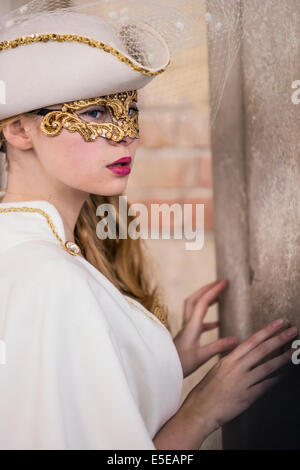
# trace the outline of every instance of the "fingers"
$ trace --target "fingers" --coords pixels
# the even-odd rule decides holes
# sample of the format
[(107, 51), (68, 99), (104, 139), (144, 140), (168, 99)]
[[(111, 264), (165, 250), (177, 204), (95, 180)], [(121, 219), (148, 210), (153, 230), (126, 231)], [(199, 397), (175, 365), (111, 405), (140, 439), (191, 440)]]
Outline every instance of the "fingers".
[(186, 317), (188, 317), (189, 318), (192, 313), (193, 309), (194, 306), (199, 297), (205, 292), (218, 283), (218, 281), (213, 281), (213, 282), (206, 285), (200, 288), (188, 297), (184, 302), (185, 308)]
[(249, 369), (262, 360), (266, 356), (272, 352), (279, 348), (289, 341), (297, 335), (297, 328), (293, 327), (283, 331), (279, 334), (272, 338), (267, 340), (260, 344), (250, 352), (243, 359), (243, 368)]
[(280, 374), (278, 376), (266, 379), (258, 384), (254, 385), (248, 389), (248, 406), (249, 406), (253, 403), (268, 390), (281, 381), (282, 378)]
[(221, 281), (217, 281), (217, 280), (205, 285), (198, 289), (192, 294), (189, 296), (187, 300), (188, 300), (192, 303), (195, 303), (201, 295), (212, 287), (220, 282)]
[(270, 337), (276, 333), (276, 331), (280, 330), (284, 324), (284, 319), (280, 318), (270, 323), (265, 327), (249, 337), (246, 341), (242, 342), (232, 353), (231, 358), (235, 360), (241, 358), (247, 354), (257, 346)]
[(187, 298), (184, 303), (185, 305), (185, 311), (187, 319), (189, 319), (191, 314), (192, 314), (195, 304), (196, 304), (200, 297), (216, 285), (221, 284), (223, 285), (223, 289), (227, 284), (228, 280), (224, 280), (220, 281), (214, 281), (200, 288)]
[(252, 385), (268, 376), (269, 375), (286, 364), (291, 360), (292, 350), (293, 349), (289, 349), (282, 354), (274, 358), (255, 368), (248, 373), (249, 385)]
[(217, 327), (219, 327), (220, 321), (216, 321), (212, 322), (207, 322), (202, 324), (202, 332), (208, 331)]
[(202, 321), (206, 313), (209, 306), (213, 304), (216, 300), (218, 296), (224, 288), (227, 283), (222, 281), (221, 282), (213, 286), (203, 293), (196, 303), (193, 308), (192, 314), (190, 315), (189, 322), (193, 323), (193, 327), (197, 328)]
[(238, 344), (238, 338), (233, 336), (234, 337), (229, 337), (223, 338), (204, 346), (198, 348), (198, 357), (199, 363), (203, 363), (205, 362), (217, 354), (230, 350)]

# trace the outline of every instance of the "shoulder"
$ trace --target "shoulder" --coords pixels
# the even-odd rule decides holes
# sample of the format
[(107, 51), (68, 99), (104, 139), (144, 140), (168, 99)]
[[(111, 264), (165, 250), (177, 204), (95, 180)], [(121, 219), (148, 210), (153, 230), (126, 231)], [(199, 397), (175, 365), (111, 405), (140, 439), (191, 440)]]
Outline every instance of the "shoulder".
[(72, 256), (59, 245), (45, 240), (31, 240), (15, 246), (0, 255), (1, 265), (1, 277), (17, 279), (25, 277), (50, 278), (54, 281), (59, 280), (63, 277), (66, 283), (71, 278), (80, 278), (88, 276), (88, 272), (81, 264), (77, 262), (76, 256)]
[(91, 304), (95, 305), (102, 297), (107, 295), (101, 283), (96, 281), (85, 266), (74, 256), (65, 251), (61, 246), (47, 241), (40, 240), (25, 242), (0, 255), (1, 266), (0, 275), (0, 291), (2, 295), (21, 299), (25, 302), (37, 304), (38, 300), (47, 302), (49, 305), (55, 301), (60, 304), (75, 308), (76, 303), (82, 307), (83, 303), (91, 308)]
[(107, 306), (110, 302), (109, 294), (100, 282), (96, 282), (82, 263), (78, 262), (77, 257), (71, 255), (55, 244), (40, 241), (36, 243), (25, 243), (14, 249), (15, 262), (8, 267), (8, 273), (1, 269), (0, 278), (0, 293), (7, 318), (25, 321), (29, 324), (38, 320), (53, 326), (57, 323), (63, 331), (69, 327), (91, 331), (91, 328), (106, 330), (110, 328), (107, 322)]

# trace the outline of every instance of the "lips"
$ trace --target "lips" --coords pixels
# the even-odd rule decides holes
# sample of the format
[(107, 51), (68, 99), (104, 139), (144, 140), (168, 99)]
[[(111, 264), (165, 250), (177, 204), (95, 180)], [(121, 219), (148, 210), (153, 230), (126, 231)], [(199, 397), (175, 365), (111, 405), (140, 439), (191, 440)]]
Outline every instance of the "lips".
[(124, 157), (117, 160), (111, 164), (106, 166), (108, 167), (107, 168), (114, 173), (118, 175), (127, 175), (131, 172), (130, 165), (132, 159), (130, 158), (132, 157)]
[(124, 164), (131, 163), (131, 157), (122, 157), (124, 158), (119, 158), (119, 160), (113, 161), (115, 162), (109, 164), (108, 166), (107, 164), (108, 167), (119, 164), (123, 164), (121, 165), (124, 166)]

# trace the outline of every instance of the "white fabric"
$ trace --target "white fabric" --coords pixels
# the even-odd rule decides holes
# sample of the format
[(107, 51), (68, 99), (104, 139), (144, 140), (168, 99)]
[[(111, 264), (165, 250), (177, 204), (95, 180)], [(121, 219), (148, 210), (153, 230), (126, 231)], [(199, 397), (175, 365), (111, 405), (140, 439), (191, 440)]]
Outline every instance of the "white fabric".
[[(109, 53), (82, 43), (49, 41), (23, 45), (6, 50), (0, 51), (0, 77), (6, 88), (6, 96), (5, 105), (0, 106), (0, 120), (28, 111), (47, 106), (75, 100), (97, 97), (124, 91), (137, 90), (147, 85), (155, 76), (144, 76), (141, 72), (131, 70), (130, 66)], [(52, 13), (48, 12), (0, 32), (0, 42), (6, 41), (33, 34), (73, 34), (95, 39), (111, 46), (120, 51), (138, 66), (143, 66), (127, 54), (125, 48), (112, 27), (102, 19), (96, 16), (77, 13)], [(150, 48), (143, 53), (150, 58), (156, 67), (146, 67), (149, 71), (154, 72), (164, 67), (168, 64), (170, 57), (168, 46), (161, 36), (152, 28), (146, 24), (140, 26), (142, 37), (147, 38), (144, 46)]]
[[(165, 422), (179, 409), (183, 379), (181, 364), (171, 334), (149, 311), (150, 317), (134, 306), (95, 268), (82, 257), (69, 255), (61, 246), (42, 215), (37, 213), (0, 213), (0, 339), (5, 342), (6, 364), (0, 364), (0, 449), (116, 449), (155, 449), (152, 439)], [(0, 203), (0, 207), (38, 207), (49, 214), (61, 238), (65, 241), (65, 233), (62, 219), (56, 207), (47, 201), (27, 201), (11, 203)]]

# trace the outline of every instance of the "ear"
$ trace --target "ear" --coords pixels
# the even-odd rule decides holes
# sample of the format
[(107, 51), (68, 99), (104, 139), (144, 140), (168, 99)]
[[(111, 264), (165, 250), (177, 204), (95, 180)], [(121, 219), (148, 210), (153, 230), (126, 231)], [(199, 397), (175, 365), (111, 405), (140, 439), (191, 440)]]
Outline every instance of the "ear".
[(29, 133), (29, 129), (28, 122), (26, 126), (26, 120), (22, 117), (6, 125), (3, 129), (3, 133), (7, 142), (13, 146), (21, 150), (27, 150), (33, 148), (33, 143)]

